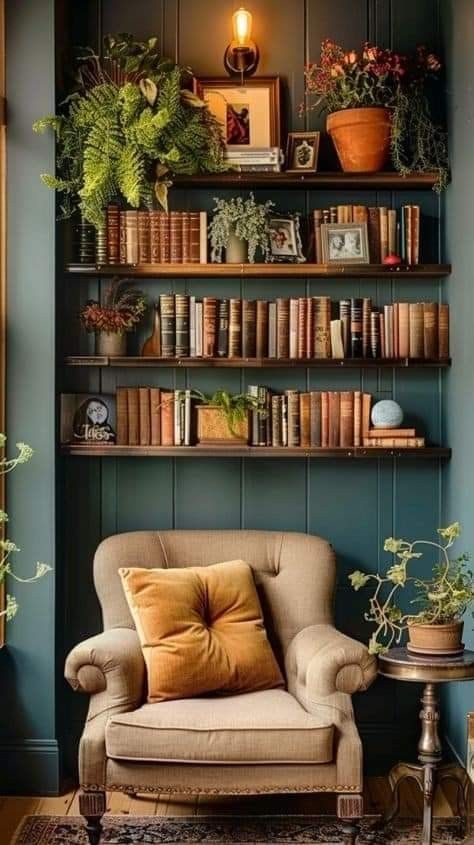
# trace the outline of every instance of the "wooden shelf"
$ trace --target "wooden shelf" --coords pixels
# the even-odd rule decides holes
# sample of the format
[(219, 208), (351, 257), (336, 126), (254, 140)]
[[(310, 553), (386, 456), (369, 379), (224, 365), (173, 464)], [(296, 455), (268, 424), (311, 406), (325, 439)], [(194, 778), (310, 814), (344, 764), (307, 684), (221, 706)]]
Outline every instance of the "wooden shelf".
[(61, 453), (65, 455), (88, 457), (216, 457), (263, 458), (298, 458), (325, 459), (329, 458), (352, 459), (396, 458), (426, 459), (451, 457), (451, 449), (442, 447), (402, 448), (355, 447), (351, 448), (307, 448), (234, 446), (210, 447), (200, 445), (187, 447), (149, 446), (100, 446), (75, 444), (61, 446)]
[(320, 359), (230, 358), (191, 358), (187, 357), (175, 358), (141, 357), (125, 356), (110, 357), (90, 355), (81, 356), (67, 356), (64, 363), (70, 367), (154, 368), (251, 368), (255, 369), (296, 368), (347, 369), (398, 368), (442, 368), (449, 367), (452, 359), (412, 359), (408, 358), (388, 359), (338, 359), (328, 358)]
[(72, 264), (66, 265), (66, 273), (81, 276), (122, 276), (144, 278), (174, 278), (178, 277), (193, 278), (201, 277), (207, 279), (212, 277), (231, 278), (317, 278), (340, 279), (370, 278), (392, 280), (398, 278), (428, 279), (446, 277), (451, 271), (451, 265), (444, 264), (399, 265), (395, 267), (383, 265), (328, 265), (309, 263), (299, 264), (269, 263), (243, 264), (218, 263), (204, 264), (171, 264), (114, 265)]
[(304, 173), (241, 172), (233, 171), (225, 173), (174, 177), (173, 182), (176, 187), (189, 188), (228, 188), (237, 187), (281, 189), (307, 189), (346, 190), (350, 189), (365, 190), (432, 190), (438, 178), (436, 173), (413, 173), (405, 177), (395, 172), (361, 173), (328, 172)]

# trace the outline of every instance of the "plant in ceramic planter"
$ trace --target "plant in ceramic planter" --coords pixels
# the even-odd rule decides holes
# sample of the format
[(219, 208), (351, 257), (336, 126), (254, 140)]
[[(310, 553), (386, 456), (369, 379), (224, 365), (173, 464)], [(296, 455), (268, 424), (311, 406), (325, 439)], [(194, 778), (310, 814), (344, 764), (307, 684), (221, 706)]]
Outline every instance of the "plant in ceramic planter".
[[(448, 552), (462, 531), (459, 523), (455, 522), (447, 527), (437, 529), (441, 542), (418, 540), (411, 542), (401, 539), (389, 538), (385, 541), (384, 550), (392, 553), (396, 560), (387, 570), (385, 575), (363, 573), (357, 569), (348, 576), (355, 591), (374, 581), (375, 589), (369, 601), (369, 609), (364, 618), (375, 625), (376, 629), (370, 640), (369, 651), (374, 654), (386, 652), (393, 644), (400, 644), (403, 632), (408, 631), (410, 641), (408, 647), (411, 651), (432, 654), (456, 653), (463, 648), (461, 641), (464, 613), (474, 602), (474, 575), (468, 567), (469, 555), (462, 554), (451, 561)], [(423, 556), (420, 547), (434, 548), (440, 560), (433, 565), (431, 578), (423, 579), (409, 573), (410, 568)], [(409, 585), (416, 593), (409, 603), (420, 606), (418, 612), (404, 612), (397, 602), (397, 595)]]
[(329, 39), (322, 41), (320, 62), (307, 65), (305, 72), (306, 91), (310, 109), (319, 107), (328, 112), (327, 128), (335, 145), (343, 171), (380, 171), (387, 162), (390, 152), (394, 167), (404, 175), (412, 171), (436, 171), (438, 175), (438, 189), (445, 186), (447, 178), (447, 156), (446, 133), (433, 118), (429, 94), (439, 81), (440, 63), (436, 56), (420, 46), (412, 56), (402, 56), (390, 50), (365, 43), (359, 54), (354, 49), (346, 53), (342, 47)]
[(197, 406), (198, 418), (198, 439), (200, 443), (233, 442), (248, 442), (249, 434), (249, 411), (255, 411), (260, 414), (265, 412), (260, 408), (257, 398), (246, 393), (232, 394), (222, 390), (215, 391), (212, 395), (207, 395), (195, 389), (191, 395), (200, 402)]
[(241, 263), (248, 261), (254, 264), (257, 248), (261, 251), (266, 262), (270, 255), (270, 240), (269, 213), (274, 206), (274, 202), (257, 203), (252, 192), (246, 200), (241, 197), (234, 197), (229, 200), (215, 198), (214, 212), (210, 225), (211, 257), (213, 262), (222, 262), (222, 251), (226, 249), (226, 262)]
[[(11, 555), (20, 551), (16, 544), (10, 540), (2, 537), (0, 541), (0, 585), (9, 577), (19, 583), (33, 583), (41, 578), (52, 569), (47, 563), (37, 562), (35, 574), (27, 578), (23, 578), (17, 575), (13, 570), (11, 562)], [(15, 444), (19, 452), (15, 458), (9, 459), (4, 456), (0, 460), (0, 475), (3, 476), (13, 471), (17, 466), (27, 463), (33, 455), (33, 451), (29, 445), (21, 442)], [(17, 600), (14, 596), (7, 594), (6, 599), (6, 607), (0, 611), (0, 616), (4, 617), (9, 621), (15, 616), (19, 608)], [(8, 521), (8, 515), (0, 509), (0, 523), (3, 527)], [(0, 448), (5, 449), (7, 437), (1, 432), (0, 437)]]
[(155, 197), (166, 210), (168, 189), (174, 175), (216, 172), (227, 169), (223, 159), (223, 143), (220, 125), (203, 101), (190, 90), (191, 71), (159, 56), (156, 37), (141, 43), (129, 35), (109, 36), (104, 39), (104, 57), (98, 57), (91, 50), (81, 57), (77, 77), (77, 88), (63, 103), (59, 114), (40, 119), (34, 125), (34, 131), (43, 132), (49, 128), (55, 132), (57, 143), (57, 175), (43, 174), (42, 178), (46, 185), (60, 192), (62, 217), (69, 217), (78, 208), (83, 218), (97, 227), (104, 225), (106, 205), (118, 197), (134, 208), (152, 206)]
[(94, 300), (89, 300), (82, 309), (80, 316), (81, 322), (86, 331), (96, 333), (97, 354), (108, 356), (126, 355), (126, 333), (133, 331), (144, 315), (146, 308), (146, 298), (142, 291), (132, 287), (127, 279), (114, 278), (106, 292), (102, 304)]

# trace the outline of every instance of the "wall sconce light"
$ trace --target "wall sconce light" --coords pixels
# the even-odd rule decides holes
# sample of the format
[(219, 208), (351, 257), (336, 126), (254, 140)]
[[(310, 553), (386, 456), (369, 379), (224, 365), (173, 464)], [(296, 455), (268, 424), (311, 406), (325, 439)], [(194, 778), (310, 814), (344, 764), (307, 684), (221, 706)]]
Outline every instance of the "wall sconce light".
[(232, 16), (233, 35), (233, 39), (227, 48), (224, 57), (224, 64), (227, 71), (230, 75), (252, 75), (255, 71), (257, 67), (259, 59), (259, 53), (257, 45), (251, 40), (252, 22), (252, 17), (251, 13), (241, 6)]

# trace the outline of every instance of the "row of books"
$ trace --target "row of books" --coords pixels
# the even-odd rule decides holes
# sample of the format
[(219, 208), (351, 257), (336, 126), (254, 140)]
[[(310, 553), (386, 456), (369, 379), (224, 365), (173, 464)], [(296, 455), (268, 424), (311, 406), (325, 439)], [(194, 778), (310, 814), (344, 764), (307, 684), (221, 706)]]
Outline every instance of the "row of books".
[(198, 300), (195, 296), (168, 293), (160, 295), (155, 314), (155, 334), (159, 323), (159, 337), (154, 337), (161, 358), (197, 357), (302, 359), (321, 358), (418, 358), (432, 359), (449, 357), (449, 306), (432, 302), (415, 303), (399, 302), (377, 309), (373, 307), (371, 298), (351, 298), (334, 302), (327, 296), (288, 298), (280, 297), (274, 301), (208, 297)]
[(370, 262), (380, 265), (389, 254), (397, 254), (405, 264), (418, 264), (420, 253), (420, 205), (404, 205), (398, 210), (383, 206), (377, 207), (369, 207), (362, 205), (339, 205), (324, 209), (314, 209), (313, 215), (315, 250), (315, 257), (316, 263), (323, 263), (323, 253), (321, 239), (321, 224), (332, 223), (367, 223), (367, 228)]
[(106, 263), (111, 264), (126, 264), (207, 263), (207, 215), (205, 211), (190, 212), (186, 211), (130, 210), (120, 209), (118, 205), (110, 204), (107, 209), (106, 220)]

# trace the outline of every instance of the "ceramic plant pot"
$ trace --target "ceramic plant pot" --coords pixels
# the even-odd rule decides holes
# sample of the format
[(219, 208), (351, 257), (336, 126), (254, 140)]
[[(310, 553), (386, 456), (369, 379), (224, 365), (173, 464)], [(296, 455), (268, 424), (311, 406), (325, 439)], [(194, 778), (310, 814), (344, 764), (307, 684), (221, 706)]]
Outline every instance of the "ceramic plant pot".
[(326, 125), (337, 152), (342, 169), (346, 172), (374, 172), (381, 171), (387, 163), (390, 149), (391, 123), (391, 114), (389, 108), (377, 107), (347, 109), (328, 115)]
[(413, 623), (408, 626), (409, 639), (408, 650), (416, 653), (436, 655), (446, 655), (459, 653), (465, 648), (461, 641), (463, 629), (463, 620), (457, 620), (452, 622), (443, 624), (423, 624)]
[(231, 234), (230, 237), (229, 243), (225, 250), (226, 259), (226, 263), (248, 263), (248, 246), (247, 241), (237, 237), (235, 234)]
[(248, 416), (242, 421), (235, 424), (235, 434), (230, 431), (227, 419), (220, 407), (215, 406), (201, 405), (197, 405), (197, 438), (199, 443), (203, 445), (247, 445), (249, 437), (249, 425)]
[(99, 332), (96, 335), (96, 354), (102, 356), (111, 357), (122, 356), (126, 356), (126, 334), (122, 332), (117, 333)]

